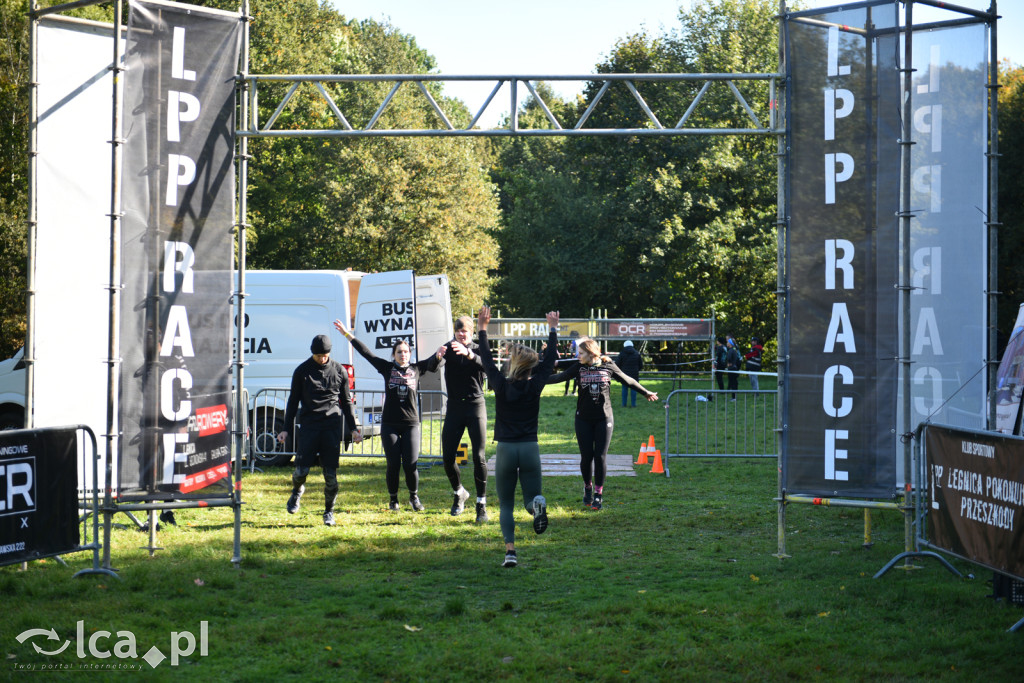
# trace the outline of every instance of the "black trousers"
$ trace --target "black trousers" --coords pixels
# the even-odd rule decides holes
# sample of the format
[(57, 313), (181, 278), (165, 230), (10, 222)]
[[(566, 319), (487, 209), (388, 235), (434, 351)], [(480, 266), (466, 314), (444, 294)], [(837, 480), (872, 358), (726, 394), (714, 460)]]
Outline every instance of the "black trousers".
[(449, 401), (441, 435), (442, 456), (444, 469), (454, 491), (462, 487), (460, 470), (455, 461), (458, 448), (464, 433), (468, 432), (472, 453), (475, 490), (478, 498), (486, 496), (487, 472), (485, 451), (487, 422), (486, 405), (482, 400), (478, 402)]

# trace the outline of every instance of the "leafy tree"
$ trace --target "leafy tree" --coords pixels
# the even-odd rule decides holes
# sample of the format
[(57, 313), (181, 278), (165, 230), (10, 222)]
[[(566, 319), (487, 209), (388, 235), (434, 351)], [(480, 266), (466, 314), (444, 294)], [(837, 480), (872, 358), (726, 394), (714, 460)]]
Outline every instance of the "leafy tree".
[(26, 302), (25, 297), (27, 254), (26, 247), (28, 139), (29, 88), (27, 0), (1, 0), (0, 5), (0, 141), (0, 266), (4, 276), (0, 283), (0, 358), (8, 358), (24, 343)]
[(998, 282), (1001, 293), (998, 309), (998, 326), (1002, 346), (1011, 335), (1019, 307), (1024, 301), (1024, 242), (1020, 238), (1024, 225), (1024, 67), (1002, 63), (1000, 67), (1000, 89), (998, 98), (999, 116), (999, 188), (998, 192), (999, 214), (998, 244), (999, 248)]
[[(477, 141), (442, 138), (380, 138), (357, 140), (322, 138), (271, 138), (252, 141), (250, 220), (254, 227), (249, 267), (270, 268), (352, 268), (369, 272), (409, 268), (421, 273), (446, 273), (450, 278), (454, 311), (469, 312), (486, 299), (492, 285), (488, 271), (496, 266), (496, 249), (491, 233), (497, 226), (497, 202), (485, 172), (483, 148)], [(255, 14), (253, 37), (253, 73), (428, 73), (436, 67), (433, 58), (417, 46), (414, 39), (389, 26), (370, 21), (351, 22), (312, 1), (266, 0)], [(425, 128), (440, 124), (436, 114), (414, 86), (407, 84), (393, 98), (376, 127)], [(334, 85), (328, 92), (354, 126), (367, 123), (391, 86), (390, 82)], [(338, 125), (322, 98), (299, 98), (283, 113), (278, 127), (304, 129)], [(445, 98), (436, 84), (429, 89), (454, 123), (469, 123), (465, 107)]]
[[(686, 136), (669, 137), (579, 137), (535, 153), (537, 143), (513, 141), (500, 152), (504, 170), (491, 175), (501, 188), (505, 227), (501, 233), (500, 305), (512, 311), (535, 314), (548, 286), (554, 288), (564, 314), (585, 315), (591, 307), (607, 308), (611, 315), (631, 316), (702, 317), (713, 313), (733, 333), (775, 337), (775, 139), (764, 136)], [(770, 0), (705, 0), (680, 13), (680, 28), (655, 37), (642, 33), (619, 40), (607, 61), (596, 67), (600, 73), (761, 73), (777, 71), (776, 4)], [(593, 129), (654, 126), (625, 86), (612, 85), (585, 126)], [(703, 83), (638, 83), (637, 89), (663, 125), (676, 124)], [(695, 127), (750, 127), (747, 115), (724, 84), (712, 88), (690, 119)], [(762, 122), (768, 120), (768, 88), (763, 85), (740, 85), (741, 91)], [(599, 86), (596, 82), (589, 86), (585, 102), (593, 100)], [(528, 256), (528, 277), (516, 274)], [(576, 103), (580, 115), (586, 103)]]

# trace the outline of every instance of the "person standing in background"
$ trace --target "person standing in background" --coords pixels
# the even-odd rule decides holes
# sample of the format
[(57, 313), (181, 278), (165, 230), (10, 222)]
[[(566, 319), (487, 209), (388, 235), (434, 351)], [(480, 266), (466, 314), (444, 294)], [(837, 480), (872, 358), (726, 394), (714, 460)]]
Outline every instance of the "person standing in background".
[[(726, 338), (721, 336), (716, 338), (716, 344), (714, 348), (713, 364), (712, 365), (719, 393), (725, 391), (725, 372), (727, 365), (727, 358), (728, 352), (726, 342)], [(709, 394), (709, 400), (714, 400), (714, 394)]]
[[(623, 345), (623, 348), (619, 355), (617, 364), (624, 374), (635, 380), (639, 380), (640, 373), (643, 367), (643, 360), (641, 355), (635, 348), (631, 340), (626, 340)], [(623, 383), (622, 386), (622, 407), (627, 407), (627, 392), (630, 396), (630, 407), (636, 407), (636, 390)]]
[(751, 387), (755, 392), (759, 391), (759, 382), (757, 373), (761, 371), (762, 367), (762, 359), (763, 347), (757, 337), (752, 337), (750, 351), (744, 355), (747, 371), (752, 374), (749, 374)]
[(726, 341), (727, 350), (726, 353), (726, 367), (728, 378), (728, 390), (732, 392), (731, 402), (736, 400), (736, 392), (738, 388), (738, 378), (742, 360), (737, 347), (735, 340), (732, 335), (728, 335)]

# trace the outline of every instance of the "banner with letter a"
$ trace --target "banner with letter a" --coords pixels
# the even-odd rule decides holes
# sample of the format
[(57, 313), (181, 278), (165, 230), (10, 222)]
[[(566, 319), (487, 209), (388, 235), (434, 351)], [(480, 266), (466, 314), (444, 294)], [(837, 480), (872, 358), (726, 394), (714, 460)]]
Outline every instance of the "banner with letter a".
[(785, 279), (788, 296), (782, 333), (784, 354), (783, 425), (780, 465), (787, 493), (871, 498), (893, 496), (895, 489), (896, 389), (898, 374), (898, 253), (900, 86), (897, 69), (898, 17), (893, 2), (861, 2), (839, 8), (791, 13), (785, 17), (789, 156), (786, 184)]
[(123, 363), (120, 380), (121, 436), (118, 455), (121, 497), (154, 500), (176, 498), (216, 485), (202, 495), (227, 495), (230, 455), (232, 265), (235, 183), (234, 165), (235, 85), (242, 32), (241, 15), (176, 3), (136, 0), (130, 2), (127, 70), (125, 79), (122, 262), (123, 289), (120, 334)]
[(986, 25), (975, 23), (913, 32), (912, 124), (914, 144), (911, 148), (911, 273), (911, 425), (900, 425), (901, 432), (912, 432), (923, 420), (972, 429), (987, 428), (987, 375), (989, 260), (986, 225), (988, 152), (988, 39)]

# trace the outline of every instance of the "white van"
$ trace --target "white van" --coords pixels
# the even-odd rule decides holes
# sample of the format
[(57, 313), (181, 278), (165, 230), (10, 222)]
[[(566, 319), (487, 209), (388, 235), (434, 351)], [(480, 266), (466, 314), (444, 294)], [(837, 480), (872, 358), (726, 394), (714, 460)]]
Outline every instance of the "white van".
[(25, 417), (25, 400), (26, 378), (25, 364), (23, 360), (23, 349), (19, 349), (12, 358), (0, 361), (0, 430), (15, 429), (20, 429), (24, 427)]
[[(349, 368), (354, 383), (355, 415), (365, 436), (378, 433), (383, 379), (332, 326), (333, 319), (343, 319), (355, 335), (382, 357), (389, 358), (394, 342), (401, 338), (411, 341), (415, 360), (423, 353), (431, 353), (453, 337), (449, 285), (445, 275), (415, 276), (412, 271), (366, 274), (356, 271), (321, 270), (317, 271), (246, 271), (245, 325), (243, 343), (245, 366), (243, 381), (248, 396), (251, 450), (256, 460), (264, 464), (284, 464), (291, 458), (292, 444), (278, 445), (275, 434), (285, 430), (284, 417), (292, 373), (310, 354), (310, 341), (318, 334), (328, 334), (332, 341), (332, 358)], [(425, 376), (423, 390), (443, 391), (441, 373)], [(441, 412), (443, 404), (423, 404), (424, 412)]]

